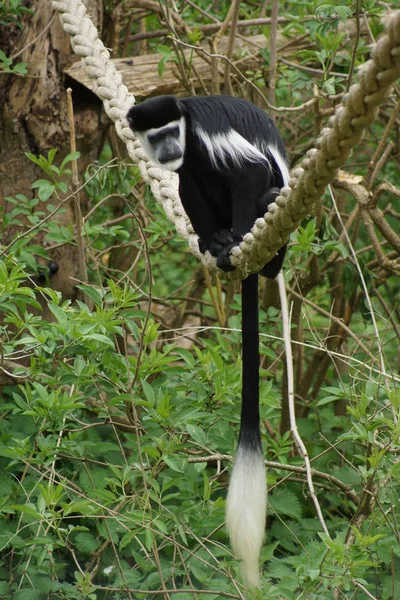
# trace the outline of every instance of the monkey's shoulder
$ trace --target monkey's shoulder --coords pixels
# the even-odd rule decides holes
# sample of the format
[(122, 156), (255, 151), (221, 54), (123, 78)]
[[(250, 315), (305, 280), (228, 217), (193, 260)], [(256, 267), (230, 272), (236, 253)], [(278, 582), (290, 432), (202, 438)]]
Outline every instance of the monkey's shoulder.
[(253, 142), (260, 138), (267, 138), (274, 137), (276, 129), (274, 124), (270, 117), (262, 110), (250, 102), (244, 99), (226, 96), (210, 96), (206, 97), (192, 97), (186, 98), (180, 101), (185, 115), (193, 129), (198, 128), (210, 135), (217, 133), (227, 133), (233, 129), (249, 141)]

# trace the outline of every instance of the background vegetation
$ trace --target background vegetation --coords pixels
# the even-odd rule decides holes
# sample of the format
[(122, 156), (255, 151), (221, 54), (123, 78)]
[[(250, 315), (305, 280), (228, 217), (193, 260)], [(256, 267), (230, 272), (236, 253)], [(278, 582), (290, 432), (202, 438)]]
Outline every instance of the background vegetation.
[[(58, 599), (123, 599), (208, 600), (212, 598), (317, 599), (392, 599), (400, 597), (399, 485), (400, 481), (400, 364), (399, 92), (396, 87), (346, 168), (323, 197), (313, 216), (303, 222), (290, 241), (285, 273), (291, 309), (298, 428), (311, 457), (315, 487), (330, 536), (324, 534), (309, 493), (302, 459), (297, 456), (290, 433), (280, 311), (274, 281), (261, 283), (262, 382), (261, 389), (262, 433), (269, 487), (266, 541), (262, 554), (262, 591), (250, 593), (241, 585), (237, 561), (232, 556), (223, 525), (225, 500), (240, 411), (240, 304), (236, 284), (210, 280), (173, 229), (134, 166), (127, 161), (92, 92), (63, 73), (69, 45), (48, 2), (1, 1), (0, 20), (4, 42), (0, 55), (1, 236), (0, 259), (1, 356), (0, 485), (0, 597), (13, 600)], [(229, 92), (252, 99), (275, 117), (293, 164), (303, 157), (357, 75), (382, 27), (380, 18), (392, 5), (373, 1), (284, 2), (275, 2), (206, 0), (160, 3), (148, 0), (92, 0), (89, 7), (114, 57), (126, 57), (134, 80), (136, 55), (156, 55), (157, 73), (148, 73), (161, 88), (172, 74), (177, 94)], [(65, 92), (66, 85), (73, 86), (78, 152), (72, 147)], [(208, 60), (206, 79), (199, 78), (195, 62), (200, 55)], [(232, 41), (223, 51), (229, 60), (215, 58), (224, 43), (224, 29)], [(229, 7), (239, 8), (232, 27), (226, 27)]]

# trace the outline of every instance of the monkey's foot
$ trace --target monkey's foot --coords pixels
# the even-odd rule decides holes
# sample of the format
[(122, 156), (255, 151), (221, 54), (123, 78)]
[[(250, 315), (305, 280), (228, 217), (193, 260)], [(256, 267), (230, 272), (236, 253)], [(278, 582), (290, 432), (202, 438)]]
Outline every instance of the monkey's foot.
[(199, 242), (199, 248), (201, 253), (206, 253), (204, 252), (209, 251), (213, 256), (218, 257), (226, 245), (231, 244), (233, 241), (232, 233), (228, 230), (222, 229), (213, 234), (210, 238), (199, 237), (198, 244)]
[(198, 241), (200, 252), (204, 253), (208, 250), (213, 256), (217, 258), (217, 267), (226, 272), (235, 270), (235, 267), (231, 265), (230, 258), (230, 253), (231, 249), (239, 244), (244, 239), (240, 234), (236, 234), (226, 229), (221, 229), (213, 234), (213, 236), (209, 239), (199, 237)]
[(217, 267), (226, 272), (235, 270), (235, 267), (231, 265), (230, 256), (230, 252), (233, 247), (238, 245), (243, 239), (241, 235), (235, 234), (226, 229), (222, 229), (214, 234), (208, 248), (211, 254), (217, 258)]

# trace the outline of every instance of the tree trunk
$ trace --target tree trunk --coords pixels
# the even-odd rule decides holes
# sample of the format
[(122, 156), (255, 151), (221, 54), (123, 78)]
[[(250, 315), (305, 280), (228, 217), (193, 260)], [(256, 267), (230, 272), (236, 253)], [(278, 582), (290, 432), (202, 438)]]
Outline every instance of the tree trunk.
[[(56, 164), (70, 151), (70, 141), (65, 78), (63, 70), (77, 60), (70, 48), (69, 36), (63, 32), (57, 15), (51, 7), (51, 0), (35, 0), (27, 4), (33, 13), (24, 17), (24, 25), (22, 30), (9, 26), (3, 27), (0, 33), (3, 49), (10, 58), (18, 54), (16, 62), (28, 62), (28, 75), (24, 77), (2, 74), (0, 80), (0, 207), (7, 211), (11, 206), (5, 200), (6, 195), (13, 197), (20, 192), (30, 198), (34, 195), (31, 186), (36, 179), (47, 177), (25, 156), (25, 152), (46, 155), (50, 148), (58, 148)], [(77, 148), (81, 154), (78, 165), (81, 172), (98, 157), (107, 123), (102, 114), (102, 104), (92, 93), (77, 84), (73, 91)], [(52, 287), (61, 291), (65, 297), (74, 297), (76, 288), (72, 278), (77, 277), (77, 247), (70, 244), (51, 251), (51, 258), (59, 264), (59, 271), (52, 279)], [(95, 23), (101, 26), (102, 12), (102, 0), (88, 0), (86, 4)], [(56, 215), (56, 220), (68, 223), (75, 222), (72, 200), (62, 213)], [(1, 240), (7, 244), (15, 233), (15, 229), (8, 232), (9, 240)], [(44, 243), (40, 238), (35, 243)]]

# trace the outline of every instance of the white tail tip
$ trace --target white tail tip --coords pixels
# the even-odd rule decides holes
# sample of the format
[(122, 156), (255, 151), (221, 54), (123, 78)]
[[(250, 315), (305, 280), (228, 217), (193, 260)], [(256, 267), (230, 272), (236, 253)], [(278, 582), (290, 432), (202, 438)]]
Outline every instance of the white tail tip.
[(264, 538), (266, 513), (267, 494), (265, 464), (260, 449), (239, 445), (231, 477), (227, 499), (226, 510), (226, 523), (232, 547), (237, 558), (241, 560), (242, 574), (244, 580), (251, 587), (258, 587), (260, 583), (259, 570), (259, 557)]

